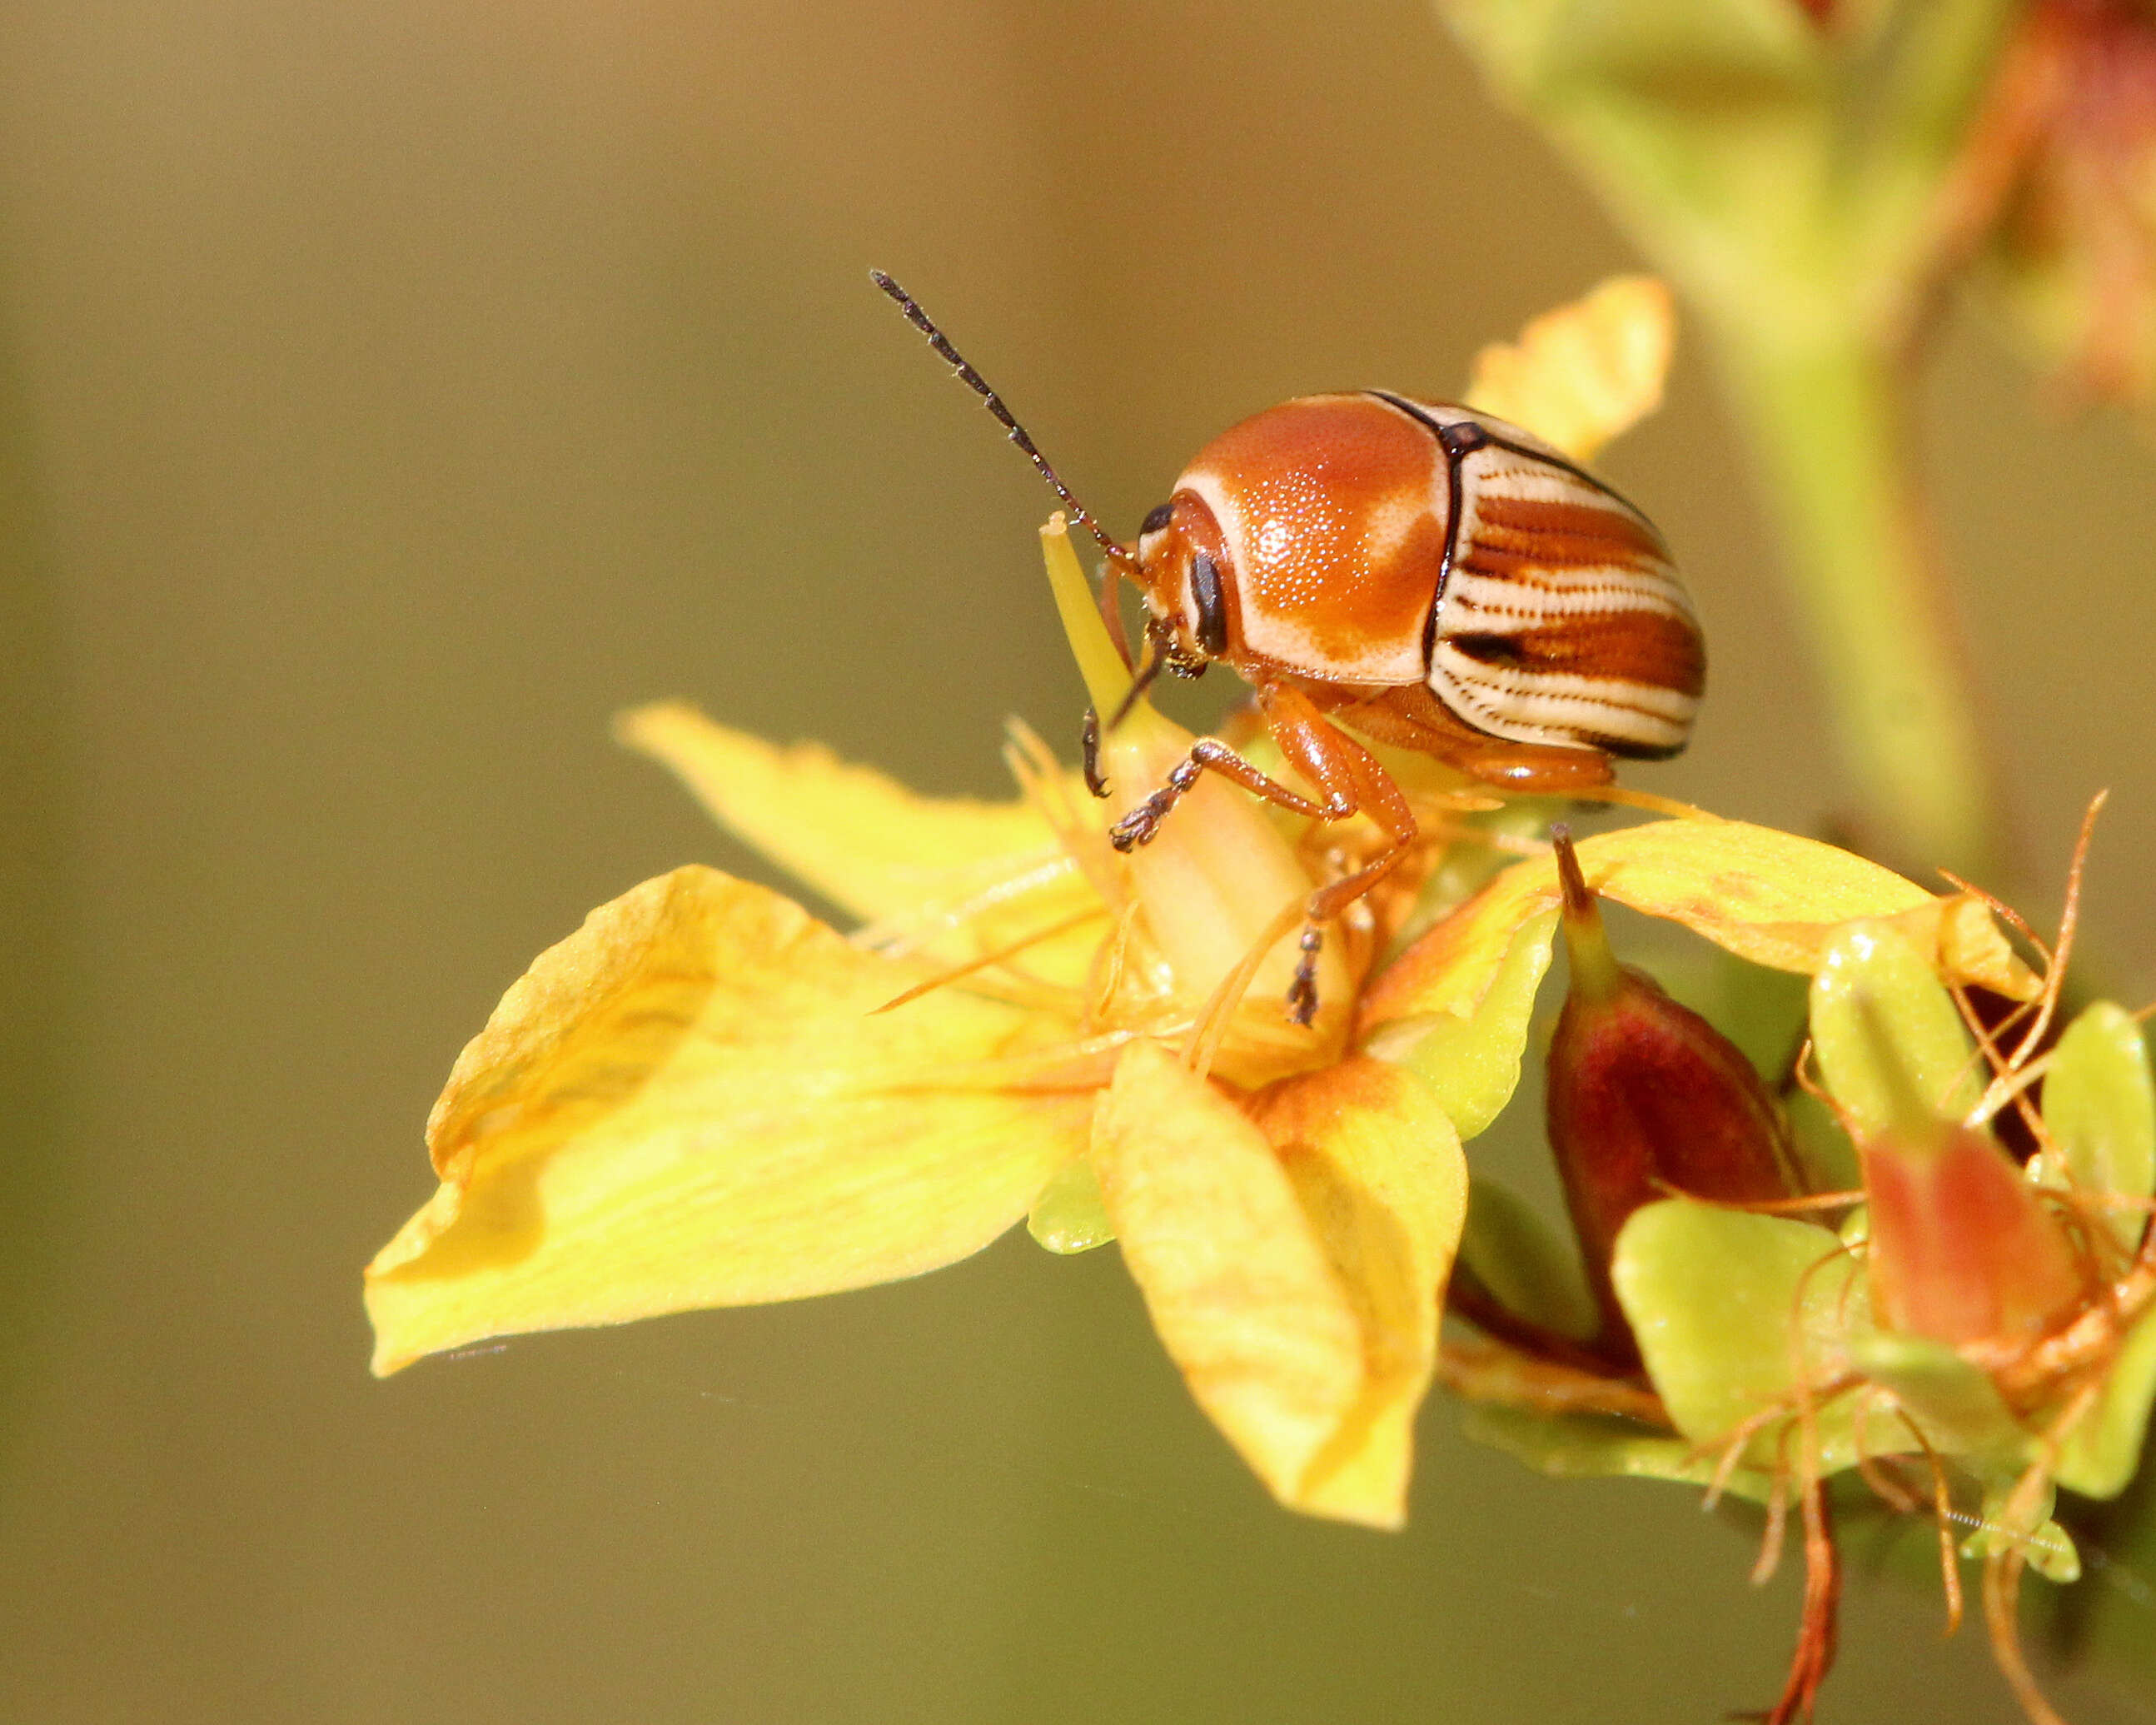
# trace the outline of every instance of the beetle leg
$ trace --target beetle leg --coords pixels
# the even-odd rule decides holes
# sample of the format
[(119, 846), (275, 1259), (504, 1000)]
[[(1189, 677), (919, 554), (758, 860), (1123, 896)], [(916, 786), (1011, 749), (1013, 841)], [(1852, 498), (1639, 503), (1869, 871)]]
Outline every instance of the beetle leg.
[(1097, 711), (1090, 704), (1086, 708), (1081, 731), (1081, 757), (1084, 780), (1091, 795), (1096, 798), (1106, 798), (1111, 787), (1101, 773), (1099, 757), (1101, 728)]
[(1322, 801), (1304, 797), (1266, 775), (1219, 739), (1201, 738), (1168, 774), (1165, 785), (1130, 810), (1109, 829), (1111, 845), (1126, 854), (1152, 839), (1166, 815), (1206, 771), (1213, 771), (1272, 803), (1309, 818), (1333, 822), (1367, 812), (1391, 841), (1379, 855), (1358, 870), (1312, 893), (1307, 905), (1301, 957), (1288, 995), (1288, 1014), (1295, 1023), (1308, 1024), (1317, 1012), (1316, 970), (1323, 941), (1322, 925), (1368, 891), (1403, 860), (1419, 832), (1411, 810), (1394, 778), (1367, 749), (1330, 722), (1306, 696), (1284, 683), (1259, 685), (1256, 699), (1267, 730), (1297, 773), (1321, 793)]
[(1315, 973), (1323, 945), (1323, 932), (1316, 923), (1306, 922), (1299, 942), (1300, 957), (1286, 997), (1286, 1013), (1291, 1022), (1306, 1026), (1314, 1020), (1319, 1004)]
[(1328, 701), (1327, 711), (1380, 742), (1429, 754), (1464, 774), (1502, 789), (1524, 793), (1558, 795), (1596, 788), (1611, 783), (1614, 776), (1610, 756), (1599, 750), (1505, 741), (1471, 729), (1450, 712), (1424, 685), (1389, 688), (1352, 701)]
[(1272, 737), (1299, 774), (1325, 795), (1324, 814), (1331, 819), (1365, 812), (1388, 836), (1388, 846), (1363, 867), (1311, 895), (1301, 942), (1301, 956), (1288, 993), (1289, 1016), (1297, 1024), (1309, 1024), (1317, 1007), (1315, 976), (1323, 938), (1322, 926), (1371, 890), (1405, 857), (1419, 831), (1412, 810), (1390, 773), (1363, 746), (1327, 721), (1309, 697), (1283, 684), (1265, 684), (1258, 689), (1259, 704)]
[(1255, 794), (1297, 814), (1317, 819), (1338, 819), (1356, 812), (1353, 803), (1337, 809), (1311, 801), (1276, 782), (1219, 739), (1202, 737), (1194, 745), (1188, 756), (1168, 773), (1166, 783), (1114, 824), (1108, 835), (1117, 851), (1128, 852), (1150, 841), (1169, 812), (1205, 770), (1215, 772)]

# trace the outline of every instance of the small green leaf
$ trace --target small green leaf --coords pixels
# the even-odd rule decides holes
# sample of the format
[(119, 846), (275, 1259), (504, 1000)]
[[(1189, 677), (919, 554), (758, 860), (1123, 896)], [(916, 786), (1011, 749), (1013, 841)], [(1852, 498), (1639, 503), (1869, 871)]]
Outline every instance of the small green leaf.
[[(1851, 1336), (1845, 1343), (1851, 1363), (1870, 1380), (1892, 1391), (1938, 1451), (1960, 1456), (1979, 1455), (2017, 1465), (2028, 1455), (2029, 1436), (2012, 1415), (1988, 1373), (1964, 1360), (1950, 1346), (1921, 1337), (1874, 1330)], [(1904, 1435), (1892, 1418), (1875, 1421), (1883, 1435)], [(1906, 1447), (1890, 1440), (1873, 1449)]]
[(1972, 1042), (1933, 964), (1899, 929), (1882, 922), (1860, 922), (1849, 924), (1830, 942), (1812, 985), (1810, 1029), (1825, 1081), (1861, 1137), (1884, 1133), (1898, 1125), (1902, 1111), (1897, 1100), (1910, 1083), (1924, 1102), (1944, 1117), (1959, 1119), (1974, 1107), (1983, 1091)]
[[(1604, 1415), (1577, 1414), (1552, 1415), (1496, 1404), (1468, 1404), (1462, 1415), (1462, 1431), (1472, 1439), (1512, 1455), (1541, 1473), (1557, 1478), (1645, 1477), (1701, 1485), (1711, 1484), (1717, 1464), (1686, 1440), (1656, 1435), (1626, 1420)], [(1771, 1475), (1742, 1466), (1732, 1471), (1723, 1486), (1728, 1495), (1764, 1504), (1774, 1494)]]
[[(2067, 1029), (2054, 1051), (2043, 1089), (2043, 1121), (2056, 1150), (2056, 1161), (2046, 1157), (2047, 1173), (2061, 1177), (2056, 1181), (2092, 1197), (2112, 1194), (2145, 1201), (2156, 1189), (2156, 1091), (2144, 1038), (2133, 1015), (2107, 1001), (2089, 1006)], [(2108, 1214), (2108, 1223), (2129, 1253), (2138, 1245), (2148, 1219), (2145, 1210), (2123, 1209)]]
[(1027, 1219), (1028, 1230), (1036, 1242), (1050, 1251), (1063, 1255), (1077, 1254), (1113, 1241), (1116, 1236), (1091, 1158), (1081, 1155), (1064, 1163), (1036, 1198)]
[(2118, 1496), (2133, 1478), (2143, 1454), (2153, 1401), (2156, 1401), (2156, 1310), (2150, 1311), (2136, 1323), (2112, 1364), (2102, 1397), (2087, 1418), (2067, 1436), (2055, 1476), (2060, 1485), (2086, 1496), (2106, 1499)]
[(1515, 932), (1497, 973), (1477, 1010), (1466, 1019), (1445, 1012), (1401, 1019), (1384, 1024), (1366, 1045), (1366, 1053), (1404, 1065), (1429, 1086), (1464, 1142), (1481, 1133), (1498, 1117), (1517, 1088), (1535, 993), (1549, 963), (1558, 912), (1552, 911), (1530, 919)]
[(1963, 1543), (1963, 1554), (1976, 1559), (2009, 1551), (2020, 1550), (2034, 1572), (2061, 1586), (2079, 1579), (2082, 1563), (2071, 1537), (2051, 1517), (2056, 1493), (2047, 1481), (2037, 1502), (2023, 1516), (2009, 1515), (2009, 1504), (2020, 1481), (2018, 1471), (2005, 1471), (1991, 1476), (1986, 1483), (1979, 1528)]
[(1558, 1334), (1584, 1342), (1595, 1335), (1600, 1317), (1587, 1285), (1577, 1250), (1512, 1189), (1479, 1174), (1471, 1178), (1466, 1219), (1459, 1250), (1460, 1260), (1499, 1302), (1512, 1312)]
[[(1697, 1445), (1714, 1446), (1752, 1417), (1779, 1404), (1795, 1413), (1800, 1388), (1823, 1385), (1843, 1370), (1845, 1335), (1871, 1322), (1859, 1267), (1834, 1234), (1811, 1223), (1752, 1214), (1679, 1199), (1650, 1204), (1634, 1214), (1620, 1235), (1611, 1273), (1653, 1384), (1680, 1431)], [(1846, 1398), (1819, 1411), (1821, 1469), (1828, 1473), (1852, 1464), (1857, 1450)], [(1745, 1454), (1758, 1466), (1773, 1465), (1778, 1429), (1771, 1425), (1753, 1437)]]

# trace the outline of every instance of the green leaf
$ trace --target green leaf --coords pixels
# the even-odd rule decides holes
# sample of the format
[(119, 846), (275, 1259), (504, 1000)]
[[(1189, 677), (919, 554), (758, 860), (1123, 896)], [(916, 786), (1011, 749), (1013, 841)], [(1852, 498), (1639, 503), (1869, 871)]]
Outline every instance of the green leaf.
[(2019, 1471), (2005, 1471), (1987, 1480), (1978, 1530), (1963, 1543), (1963, 1554), (1976, 1559), (2012, 1550), (2020, 1550), (2032, 1571), (2056, 1584), (2069, 1584), (2081, 1578), (2082, 1565), (2073, 1538), (2051, 1516), (2056, 1497), (2050, 1481), (2046, 1481), (2037, 1502), (2022, 1516), (2010, 1514), (2010, 1502), (2020, 1484)]
[[(1620, 1235), (1611, 1271), (1618, 1296), (1635, 1332), (1652, 1382), (1679, 1430), (1697, 1445), (1717, 1446), (1748, 1420), (1779, 1405), (1794, 1414), (1800, 1393), (1825, 1384), (1845, 1369), (1845, 1336), (1871, 1322), (1860, 1267), (1835, 1235), (1815, 1224), (1728, 1209), (1677, 1198), (1647, 1205), (1634, 1214)], [(1858, 1451), (1847, 1398), (1817, 1410), (1822, 1471), (1852, 1466)], [(1751, 1438), (1745, 1454), (1754, 1465), (1773, 1465), (1779, 1426), (1771, 1424)], [(1870, 1445), (1874, 1451), (1896, 1446), (1884, 1440)]]
[[(2110, 1194), (2144, 1201), (2156, 1190), (2156, 1091), (2143, 1034), (2132, 1015), (2112, 1003), (2092, 1004), (2069, 1026), (2054, 1051), (2043, 1088), (2043, 1119), (2056, 1155), (2046, 1157), (2045, 1181), (2097, 1197)], [(2128, 1252), (2138, 1246), (2148, 1219), (2146, 1210), (2121, 1209), (2106, 1217)]]
[(1808, 1189), (1822, 1194), (1855, 1191), (1861, 1186), (1861, 1168), (1855, 1145), (1830, 1109), (1809, 1091), (1798, 1091), (1784, 1098), (1784, 1107)]
[(1983, 1093), (1972, 1040), (1931, 962), (1902, 931), (1884, 922), (1851, 922), (1830, 941), (1811, 987), (1811, 1026), (1815, 1049), (1825, 1084), (1861, 1137), (1883, 1134), (1897, 1126), (1903, 1111), (1898, 1099), (1911, 1083), (1923, 1102), (1943, 1117), (1958, 1119), (1973, 1109)]
[(2090, 1497), (2116, 1497), (2133, 1481), (2143, 1453), (2152, 1403), (2156, 1401), (2156, 1311), (2150, 1311), (2134, 1325), (2111, 1367), (2101, 1399), (2064, 1444), (2055, 1477), (2060, 1485)]
[[(2021, 1465), (2029, 1452), (2029, 1436), (2012, 1415), (1988, 1373), (1964, 1360), (1951, 1347), (1926, 1337), (1872, 1330), (1848, 1337), (1845, 1345), (1851, 1363), (1869, 1379), (1892, 1391), (1923, 1430), (1926, 1439), (1941, 1453), (1998, 1459), (1999, 1466)], [(1877, 1422), (1885, 1430), (1899, 1428), (1892, 1418)]]

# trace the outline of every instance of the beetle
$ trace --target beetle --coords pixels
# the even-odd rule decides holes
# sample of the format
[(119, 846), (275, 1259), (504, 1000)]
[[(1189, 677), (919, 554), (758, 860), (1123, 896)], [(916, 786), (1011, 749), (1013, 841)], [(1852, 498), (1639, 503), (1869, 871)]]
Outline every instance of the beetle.
[[(1130, 700), (1163, 671), (1191, 677), (1224, 662), (1250, 684), (1266, 731), (1315, 798), (1283, 786), (1218, 738), (1200, 738), (1158, 788), (1111, 827), (1111, 842), (1125, 853), (1146, 843), (1203, 772), (1213, 771), (1281, 808), (1327, 822), (1368, 814), (1388, 841), (1363, 866), (1311, 895), (1288, 1009), (1296, 1023), (1316, 1015), (1315, 968), (1324, 925), (1375, 886), (1409, 852), (1418, 826), (1398, 783), (1354, 735), (1431, 755), (1474, 779), (1519, 793), (1584, 793), (1612, 782), (1614, 757), (1665, 758), (1684, 747), (1705, 685), (1704, 637), (1661, 536), (1640, 509), (1528, 431), (1473, 409), (1377, 389), (1296, 398), (1242, 421), (1201, 449), (1128, 546), (1112, 538), (1072, 495), (995, 393), (891, 276), (870, 275), (977, 394), (1111, 559), (1107, 609), (1117, 575), (1137, 588), (1146, 612), (1146, 651)], [(1093, 757), (1098, 727), (1088, 714), (1087, 779), (1103, 795)]]

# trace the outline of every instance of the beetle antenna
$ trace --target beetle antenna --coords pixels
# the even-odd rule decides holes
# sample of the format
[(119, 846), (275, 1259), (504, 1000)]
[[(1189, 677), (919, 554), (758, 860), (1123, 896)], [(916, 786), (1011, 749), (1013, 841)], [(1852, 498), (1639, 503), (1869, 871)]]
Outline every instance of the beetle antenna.
[(1007, 430), (1009, 440), (1024, 453), (1069, 510), (1075, 519), (1087, 529), (1116, 565), (1127, 568), (1132, 561), (1130, 552), (1112, 538), (1067, 488), (1037, 448), (1030, 436), (974, 367), (963, 357), (919, 305), (891, 275), (879, 270), (870, 270), (870, 280), (899, 305), (909, 321), (927, 337), (934, 351), (954, 368), (958, 377), (981, 397), (990, 413)]

